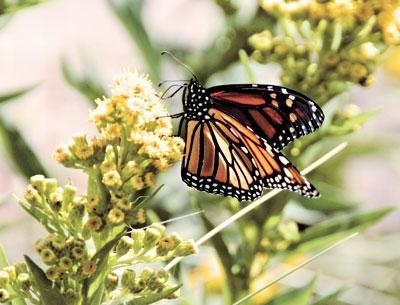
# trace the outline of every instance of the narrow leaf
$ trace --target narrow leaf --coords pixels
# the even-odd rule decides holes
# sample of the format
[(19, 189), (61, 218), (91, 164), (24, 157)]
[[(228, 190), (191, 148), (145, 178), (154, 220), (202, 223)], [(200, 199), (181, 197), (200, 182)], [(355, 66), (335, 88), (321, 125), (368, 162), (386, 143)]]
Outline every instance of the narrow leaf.
[(128, 32), (132, 40), (139, 49), (147, 64), (151, 79), (155, 82), (159, 82), (160, 64), (160, 50), (156, 47), (154, 47), (144, 26), (141, 18), (142, 8), (144, 1), (142, 0), (109, 0), (109, 3), (114, 12)]
[(343, 217), (336, 219), (331, 220), (322, 223), (318, 225), (313, 226), (305, 230), (300, 239), (299, 243), (303, 243), (310, 240), (321, 237), (325, 237), (330, 234), (341, 232), (345, 232), (352, 233), (358, 231), (364, 230), (369, 227), (373, 225), (396, 209), (393, 207), (385, 207), (371, 211), (362, 213), (352, 216)]
[(37, 174), (41, 174), (46, 175), (47, 171), (44, 168), (41, 162), (30, 146), (27, 142), (24, 137), (18, 129), (10, 123), (5, 121), (5, 120), (0, 114), (0, 136), (2, 137), (4, 148), (9, 158), (13, 162), (15, 166), (18, 170), (24, 177), (28, 179), (32, 176)]
[(299, 241), (291, 246), (286, 253), (283, 254), (283, 257), (288, 258), (318, 250), (323, 248), (330, 244), (342, 239), (351, 234), (356, 232), (360, 232), (368, 228), (373, 225), (393, 211), (394, 211), (394, 207), (386, 207), (369, 212), (363, 213), (357, 215), (338, 218), (339, 219), (333, 219), (314, 226), (310, 227), (304, 231)]
[(249, 82), (253, 84), (256, 84), (256, 80), (254, 75), (251, 69), (250, 65), (250, 61), (248, 55), (245, 50), (241, 49), (239, 52), (239, 57), (241, 62), (243, 66), (247, 77)]
[(174, 287), (157, 293), (154, 293), (147, 295), (149, 296), (145, 296), (138, 298), (136, 298), (128, 302), (126, 302), (126, 305), (143, 305), (152, 304), (158, 301), (166, 298), (172, 294), (179, 289), (183, 285), (178, 285)]
[(339, 289), (334, 292), (321, 298), (315, 302), (310, 305), (336, 305), (338, 301), (339, 296), (343, 293), (343, 289)]
[(9, 262), (6, 254), (2, 245), (0, 243), (0, 268), (5, 268), (3, 267), (9, 266)]
[(82, 75), (78, 75), (78, 73), (71, 68), (71, 64), (70, 64), (65, 57), (62, 61), (62, 70), (64, 78), (69, 85), (85, 96), (92, 106), (97, 106), (95, 100), (104, 96), (107, 96), (107, 92), (98, 76), (98, 74), (95, 70), (94, 65), (86, 62), (86, 67), (87, 71)]
[(315, 286), (316, 278), (314, 277), (310, 282), (303, 287), (294, 289), (290, 289), (278, 295), (268, 302), (267, 301), (266, 305), (307, 305), (311, 297), (314, 286)]
[(14, 99), (16, 99), (24, 95), (34, 89), (37, 86), (33, 85), (35, 86), (31, 86), (21, 89), (15, 91), (0, 95), (0, 104), (3, 104)]
[(25, 255), (25, 260), (32, 275), (35, 283), (40, 293), (41, 305), (63, 305), (67, 304), (60, 292), (54, 287), (53, 287), (52, 283), (46, 276), (42, 269), (33, 262), (29, 257)]
[(104, 284), (101, 284), (100, 286), (93, 295), (92, 299), (90, 303), (90, 305), (101, 305), (102, 303), (103, 298), (105, 290), (105, 288)]

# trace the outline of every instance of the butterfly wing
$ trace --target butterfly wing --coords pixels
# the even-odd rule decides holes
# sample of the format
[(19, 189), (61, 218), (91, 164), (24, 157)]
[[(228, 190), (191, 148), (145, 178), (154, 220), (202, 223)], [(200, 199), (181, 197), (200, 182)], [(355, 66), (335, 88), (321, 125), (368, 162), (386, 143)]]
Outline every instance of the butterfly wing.
[(283, 87), (268, 85), (229, 85), (217, 86), (207, 89), (212, 99), (215, 108), (222, 111), (236, 119), (251, 129), (275, 148), (280, 150), (293, 140), (314, 131), (321, 126), (324, 119), (324, 115), (320, 107), (314, 102), (299, 92)]
[(266, 144), (257, 135), (250, 131), (242, 124), (230, 116), (217, 109), (210, 109), (212, 119), (205, 123), (192, 120), (181, 120), (185, 130), (183, 137), (186, 142), (184, 157), (181, 172), (183, 180), (186, 184), (199, 190), (234, 197), (240, 200), (253, 200), (261, 195), (263, 188), (280, 188), (292, 190), (308, 197), (316, 197), (320, 194), (279, 151)]
[(243, 145), (238, 137), (222, 124), (215, 121), (210, 121), (206, 123), (202, 123), (194, 120), (183, 120), (181, 122), (181, 135), (185, 140), (185, 146), (184, 157), (182, 161), (181, 173), (183, 181), (188, 185), (202, 191), (219, 194), (225, 196), (231, 196), (241, 200), (252, 200), (258, 197), (262, 194), (263, 186), (263, 182), (256, 174), (257, 169), (250, 153), (243, 150)]

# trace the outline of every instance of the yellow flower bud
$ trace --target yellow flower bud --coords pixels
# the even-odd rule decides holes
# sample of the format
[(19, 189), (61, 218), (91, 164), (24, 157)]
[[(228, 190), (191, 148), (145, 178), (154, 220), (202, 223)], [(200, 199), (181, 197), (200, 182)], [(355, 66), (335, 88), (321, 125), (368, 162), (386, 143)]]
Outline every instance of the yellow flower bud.
[(24, 291), (28, 290), (30, 288), (31, 284), (30, 278), (28, 273), (22, 273), (17, 276), (17, 282)]
[(10, 300), (10, 296), (9, 292), (5, 289), (1, 288), (0, 291), (0, 303), (6, 303)]
[(175, 248), (174, 252), (174, 256), (187, 256), (189, 255), (198, 253), (198, 249), (193, 240), (191, 239), (187, 241), (183, 241)]
[(144, 179), (147, 186), (148, 187), (154, 187), (156, 182), (155, 180), (155, 176), (154, 173), (150, 172), (149, 172), (145, 174), (145, 179)]
[(39, 192), (44, 192), (45, 188), (44, 184), (45, 182), (45, 177), (42, 175), (35, 175), (30, 178), (30, 184)]
[(0, 270), (0, 287), (6, 287), (9, 282), (9, 275), (6, 271), (2, 270), (1, 272)]
[(118, 188), (122, 185), (122, 181), (120, 176), (118, 172), (114, 170), (113, 170), (104, 174), (103, 177), (102, 182), (107, 186), (111, 188)]
[(59, 279), (61, 275), (61, 272), (59, 268), (55, 266), (51, 266), (51, 267), (47, 269), (46, 274), (47, 278), (52, 281), (55, 281)]
[(40, 253), (41, 260), (46, 264), (50, 264), (50, 265), (55, 263), (57, 259), (56, 255), (54, 253), (51, 249), (47, 248), (44, 248)]
[(125, 269), (122, 274), (121, 282), (121, 286), (124, 288), (131, 289), (135, 286), (135, 282), (136, 274), (134, 270), (130, 269)]
[(140, 279), (141, 279), (145, 282), (147, 282), (154, 274), (155, 273), (153, 269), (149, 267), (145, 267), (142, 271), (141, 276), (140, 274)]
[(38, 191), (31, 185), (29, 185), (26, 190), (24, 194), (25, 199), (31, 204), (33, 205), (38, 204), (40, 204), (42, 201), (41, 197)]
[(116, 289), (118, 285), (118, 279), (119, 281), (118, 275), (112, 272), (108, 274), (105, 280), (105, 287), (108, 292), (112, 291)]
[(45, 194), (48, 196), (53, 193), (57, 191), (58, 185), (58, 183), (56, 179), (54, 178), (47, 178), (44, 180), (44, 184)]
[(125, 216), (124, 212), (120, 209), (116, 208), (114, 208), (110, 210), (107, 217), (110, 222), (111, 223), (115, 225), (119, 225), (120, 224), (124, 221), (125, 217)]
[(127, 236), (123, 236), (118, 243), (116, 247), (116, 251), (118, 256), (122, 256), (128, 253), (129, 250), (133, 248), (134, 243), (133, 239)]
[(62, 196), (62, 200), (65, 205), (67, 205), (73, 202), (73, 200), (77, 192), (77, 188), (71, 185), (66, 185), (63, 189)]
[(59, 145), (54, 152), (53, 157), (56, 161), (66, 166), (70, 166), (74, 165), (72, 163), (74, 158), (68, 147), (69, 146), (63, 145)]
[(160, 234), (163, 235), (166, 229), (166, 227), (160, 223), (153, 223), (151, 226), (151, 228), (153, 228), (159, 231)]
[(71, 253), (74, 259), (80, 260), (81, 259), (85, 256), (85, 252), (83, 247), (82, 247), (77, 246), (72, 248)]
[(60, 257), (59, 265), (62, 270), (68, 271), (72, 268), (73, 264), (72, 260), (70, 260), (72, 259), (66, 256), (65, 256), (61, 258)]
[(154, 246), (159, 240), (161, 237), (161, 235), (159, 231), (153, 228), (149, 228), (145, 230), (144, 243), (144, 247), (147, 251), (148, 250)]
[(49, 197), (49, 203), (52, 209), (56, 211), (59, 211), (62, 207), (62, 200), (63, 198), (62, 193), (57, 191), (58, 192), (51, 193)]
[(135, 254), (141, 249), (143, 248), (144, 242), (145, 231), (142, 229), (133, 229), (131, 232), (131, 237), (133, 241), (133, 249)]
[(92, 274), (97, 270), (97, 266), (95, 262), (93, 261), (89, 261), (85, 263), (84, 263), (82, 267), (82, 274), (86, 276), (90, 276)]
[(90, 216), (85, 225), (89, 230), (93, 232), (97, 232), (102, 228), (103, 224), (103, 223), (102, 219), (98, 216)]
[(118, 202), (116, 203), (117, 207), (125, 211), (127, 211), (131, 209), (132, 207), (132, 203), (126, 198), (122, 198), (116, 201)]
[(15, 280), (16, 278), (16, 270), (14, 266), (7, 266), (3, 268), (3, 271), (7, 272), (9, 276), (9, 279), (11, 282)]

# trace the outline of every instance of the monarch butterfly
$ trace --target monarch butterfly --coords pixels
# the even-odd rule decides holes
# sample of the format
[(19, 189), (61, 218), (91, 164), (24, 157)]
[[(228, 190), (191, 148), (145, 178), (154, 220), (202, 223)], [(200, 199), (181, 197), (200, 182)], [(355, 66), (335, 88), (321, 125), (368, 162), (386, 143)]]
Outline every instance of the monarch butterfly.
[(182, 89), (183, 112), (170, 116), (174, 118), (180, 117), (179, 134), (185, 141), (184, 155), (181, 167), (182, 180), (189, 186), (201, 191), (234, 197), (240, 201), (253, 200), (260, 196), (265, 188), (273, 189), (277, 188), (290, 190), (310, 198), (319, 197), (319, 193), (314, 186), (309, 183), (281, 152), (286, 145), (297, 138), (310, 133), (320, 127), (324, 119), (324, 114), (317, 104), (299, 92), (287, 88), (272, 85), (242, 84), (221, 85), (208, 88), (203, 87), (188, 67), (182, 63), (171, 54), (168, 54), (191, 72), (193, 76), (190, 80), (178, 85), (171, 85), (164, 94), (171, 88), (178, 86), (177, 90), (168, 97), (173, 96)]

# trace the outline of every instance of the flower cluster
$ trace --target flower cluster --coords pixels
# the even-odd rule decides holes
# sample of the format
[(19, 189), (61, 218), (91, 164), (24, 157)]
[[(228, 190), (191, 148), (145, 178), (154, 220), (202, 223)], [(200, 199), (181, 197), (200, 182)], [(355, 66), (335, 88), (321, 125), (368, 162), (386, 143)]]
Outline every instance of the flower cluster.
[(278, 62), (284, 68), (281, 77), (283, 85), (294, 88), (306, 93), (322, 103), (345, 90), (347, 83), (357, 83), (363, 86), (369, 86), (374, 82), (373, 74), (378, 63), (379, 57), (390, 45), (400, 44), (400, 2), (391, 0), (383, 1), (354, 1), (350, 0), (322, 1), (291, 1), (277, 0), (273, 1), (262, 1), (261, 6), (269, 14), (280, 20), (277, 24), (277, 28), (272, 31), (268, 30), (252, 35), (249, 39), (249, 43), (254, 50), (251, 56), (260, 63)]
[(47, 278), (53, 281), (62, 283), (62, 279), (66, 276), (73, 277), (81, 276), (86, 277), (91, 275), (95, 271), (95, 267), (93, 267), (93, 262), (88, 259), (88, 255), (85, 243), (83, 240), (72, 237), (61, 237), (52, 233), (45, 239), (37, 241), (34, 247), (38, 252), (43, 263), (50, 266), (46, 272)]
[(26, 296), (30, 297), (34, 297), (34, 296), (30, 289), (32, 285), (32, 281), (27, 267), (25, 263), (16, 263), (18, 264), (8, 266), (0, 270), (0, 303), (8, 303), (12, 298), (12, 294), (17, 294)]
[(111, 188), (123, 188), (131, 190), (139, 190), (154, 185), (154, 171), (165, 171), (173, 162), (178, 160), (182, 157), (183, 141), (178, 137), (171, 136), (172, 132), (171, 120), (164, 106), (154, 90), (151, 82), (147, 77), (134, 72), (126, 72), (116, 78), (112, 90), (112, 97), (100, 99), (96, 101), (98, 105), (96, 109), (92, 111), (91, 118), (101, 135), (88, 140), (85, 135), (77, 135), (69, 145), (60, 146), (55, 153), (55, 159), (67, 167), (86, 168), (100, 162), (105, 183)]
[[(95, 123), (100, 135), (89, 140), (85, 134), (76, 135), (70, 144), (58, 147), (54, 158), (67, 167), (82, 169), (88, 176), (88, 186), (86, 194), (78, 194), (77, 188), (70, 184), (61, 187), (56, 179), (37, 175), (32, 177), (20, 205), (43, 225), (51, 235), (38, 241), (35, 246), (41, 260), (47, 267), (43, 270), (27, 257), (27, 268), (22, 272), (6, 273), (10, 266), (0, 272), (0, 302), (6, 302), (13, 298), (21, 297), (29, 299), (33, 304), (38, 304), (44, 293), (61, 298), (58, 303), (72, 304), (90, 304), (93, 291), (102, 292), (102, 298), (124, 302), (128, 296), (140, 300), (162, 291), (164, 297), (172, 298), (177, 296), (179, 286), (168, 283), (169, 274), (164, 269), (156, 272), (146, 266), (137, 278), (133, 266), (139, 263), (144, 264), (172, 259), (197, 253), (197, 249), (193, 240), (183, 240), (175, 233), (166, 235), (164, 225), (156, 224), (140, 229), (146, 223), (145, 206), (147, 200), (146, 191), (155, 185), (155, 174), (166, 169), (174, 162), (182, 157), (183, 140), (172, 136), (171, 122), (166, 111), (148, 79), (135, 73), (128, 72), (115, 79), (112, 97), (98, 100), (98, 107), (91, 113), (91, 118)], [(44, 290), (33, 286), (34, 282), (49, 286)], [(104, 282), (106, 288), (104, 293), (99, 285)], [(33, 285), (31, 289), (26, 285)]]
[(336, 0), (332, 1), (304, 0), (291, 1), (279, 0), (262, 0), (261, 7), (266, 11), (277, 15), (282, 14), (290, 16), (293, 19), (307, 19), (313, 22), (317, 22), (323, 19), (332, 20), (343, 19), (349, 27), (366, 22), (373, 19), (375, 28), (380, 31), (386, 44), (400, 44), (400, 1), (396, 0), (385, 0), (381, 1), (369, 0)]
[[(111, 272), (107, 275), (105, 287), (109, 294), (108, 297), (111, 300), (119, 299), (129, 293), (133, 293), (137, 298), (142, 293), (148, 291), (159, 291), (171, 289), (173, 286), (168, 283), (169, 275), (164, 269), (156, 271), (146, 266), (142, 271), (139, 276), (136, 276), (137, 271), (131, 268), (132, 264), (142, 262), (166, 261), (178, 257), (187, 256), (198, 252), (196, 245), (192, 240), (182, 240), (177, 233), (166, 235), (164, 226), (160, 224), (154, 224), (145, 229), (131, 229), (130, 236), (126, 235), (121, 238), (116, 246), (116, 250), (111, 259)], [(119, 275), (115, 270), (119, 268), (123, 268), (123, 272)], [(176, 292), (169, 297), (178, 297)]]

